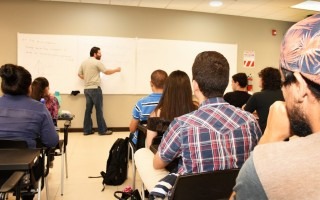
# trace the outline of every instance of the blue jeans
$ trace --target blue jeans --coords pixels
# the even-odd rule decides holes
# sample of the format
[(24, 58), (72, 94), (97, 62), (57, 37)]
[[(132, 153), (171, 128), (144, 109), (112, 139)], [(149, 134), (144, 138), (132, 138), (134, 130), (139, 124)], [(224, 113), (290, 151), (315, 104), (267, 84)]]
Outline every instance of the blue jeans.
[(86, 107), (84, 119), (84, 133), (91, 133), (92, 131), (92, 120), (91, 116), (93, 107), (94, 104), (96, 111), (96, 116), (98, 128), (98, 133), (102, 133), (107, 131), (107, 127), (103, 114), (103, 98), (102, 91), (100, 87), (96, 88), (98, 89), (85, 89), (84, 92), (86, 99)]

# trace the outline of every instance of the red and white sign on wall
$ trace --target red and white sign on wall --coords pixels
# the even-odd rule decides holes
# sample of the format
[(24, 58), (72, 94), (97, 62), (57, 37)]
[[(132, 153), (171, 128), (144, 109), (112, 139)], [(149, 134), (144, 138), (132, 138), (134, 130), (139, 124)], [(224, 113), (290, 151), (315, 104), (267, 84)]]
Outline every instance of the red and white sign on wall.
[(253, 51), (244, 51), (244, 67), (249, 68), (253, 68), (255, 65), (255, 52)]

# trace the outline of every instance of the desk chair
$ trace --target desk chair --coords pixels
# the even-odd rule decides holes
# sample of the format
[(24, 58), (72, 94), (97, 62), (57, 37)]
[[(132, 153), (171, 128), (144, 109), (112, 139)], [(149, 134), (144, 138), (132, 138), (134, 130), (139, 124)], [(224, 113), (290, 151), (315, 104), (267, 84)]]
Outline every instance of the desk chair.
[(131, 155), (132, 165), (133, 181), (132, 186), (133, 190), (135, 190), (136, 170), (135, 165), (134, 156), (133, 156), (135, 152), (139, 149), (144, 147), (145, 139), (146, 139), (147, 129), (146, 124), (147, 126), (147, 121), (141, 121), (138, 126), (138, 133), (137, 142), (136, 146), (131, 140), (129, 140), (128, 145), (128, 160), (129, 162), (130, 158)]
[[(45, 157), (46, 153), (44, 148), (42, 148), (41, 151), (41, 155), (42, 159), (39, 159), (39, 165), (38, 169), (42, 171), (38, 172), (41, 174), (40, 180), (35, 180), (33, 175), (33, 171), (32, 169), (28, 172), (26, 173), (31, 173), (30, 180), (29, 180), (31, 184), (25, 186), (32, 186), (37, 191), (33, 192), (30, 188), (26, 191), (21, 191), (21, 188), (20, 188), (22, 180), (26, 172), (19, 171), (13, 173), (6, 181), (1, 187), (0, 191), (2, 194), (0, 198), (2, 197), (6, 198), (8, 192), (13, 191), (16, 193), (16, 200), (20, 200), (20, 197), (21, 193), (38, 193), (38, 200), (42, 199), (41, 198), (40, 192), (44, 184), (46, 187), (46, 196), (47, 200), (49, 199), (49, 194), (48, 185), (46, 177), (48, 175), (49, 171), (48, 167), (49, 165), (49, 161), (47, 158), (47, 163), (45, 166)], [(3, 149), (27, 149), (28, 145), (26, 141), (20, 141), (10, 140), (0, 139), (0, 148)]]
[[(67, 153), (68, 135), (68, 130), (71, 125), (71, 121), (73, 120), (74, 116), (75, 115), (70, 115), (68, 116), (60, 116), (59, 115), (58, 120), (65, 120), (63, 131), (64, 135), (63, 139), (60, 139), (58, 144), (54, 152), (54, 156), (61, 156), (61, 196), (63, 196), (64, 188), (64, 169), (66, 172), (66, 178), (68, 178), (68, 172)], [(56, 152), (56, 150), (59, 150), (59, 152)]]
[[(155, 138), (154, 137), (150, 146), (150, 150), (154, 153), (156, 153), (158, 149), (158, 147), (161, 142), (163, 136), (165, 132), (170, 124), (170, 122), (165, 120), (159, 120), (161, 121), (157, 122), (157, 128), (156, 126), (157, 135)], [(135, 189), (136, 170), (135, 164), (134, 161), (134, 155), (132, 160), (133, 172), (133, 189)], [(140, 125), (138, 127), (139, 131), (141, 131), (145, 137), (144, 140), (146, 139), (147, 132), (147, 128), (146, 123), (144, 126)], [(142, 184), (142, 193), (141, 195), (143, 200), (145, 196), (143, 191), (145, 191), (144, 184)], [(139, 135), (142, 135), (140, 132)], [(149, 123), (148, 120), (147, 123)], [(136, 151), (135, 149), (134, 153)]]
[(0, 190), (0, 200), (5, 200), (7, 197), (7, 193), (13, 191), (15, 192), (16, 198), (18, 200), (18, 199), (20, 200), (20, 189), (21, 189), (19, 184), (21, 180), (25, 173), (21, 171), (14, 171), (7, 180), (1, 185)]
[(178, 177), (173, 187), (172, 194), (169, 200), (195, 200), (193, 199), (202, 200), (216, 200), (229, 199), (235, 184), (236, 178), (239, 172), (239, 169), (233, 169), (229, 170), (223, 170), (219, 171), (207, 172), (196, 174), (186, 175), (182, 175)]

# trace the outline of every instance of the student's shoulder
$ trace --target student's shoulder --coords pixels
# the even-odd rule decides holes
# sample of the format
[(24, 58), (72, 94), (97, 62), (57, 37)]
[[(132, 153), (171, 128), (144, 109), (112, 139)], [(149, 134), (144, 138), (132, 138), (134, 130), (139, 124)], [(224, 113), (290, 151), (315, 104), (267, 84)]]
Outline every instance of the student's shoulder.
[(234, 93), (235, 92), (229, 92), (225, 93), (223, 97), (225, 98), (226, 97), (232, 96)]
[(149, 99), (149, 96), (143, 96), (145, 97), (141, 97), (137, 102), (137, 104), (139, 104), (149, 101), (150, 97)]
[(159, 101), (161, 97), (161, 94), (157, 94), (154, 93), (150, 94), (139, 99), (138, 102), (146, 102), (155, 101)]
[(47, 111), (46, 105), (45, 105), (39, 101), (35, 100), (31, 98), (26, 98), (22, 104), (20, 105), (25, 105), (24, 108), (25, 110), (29, 110), (25, 112), (36, 114), (34, 115), (36, 116), (40, 115), (42, 116), (46, 116), (44, 115), (48, 114), (48, 109)]
[(265, 98), (267, 95), (268, 94), (264, 91), (258, 91), (260, 92), (256, 92), (252, 94), (250, 98), (253, 99), (258, 99)]

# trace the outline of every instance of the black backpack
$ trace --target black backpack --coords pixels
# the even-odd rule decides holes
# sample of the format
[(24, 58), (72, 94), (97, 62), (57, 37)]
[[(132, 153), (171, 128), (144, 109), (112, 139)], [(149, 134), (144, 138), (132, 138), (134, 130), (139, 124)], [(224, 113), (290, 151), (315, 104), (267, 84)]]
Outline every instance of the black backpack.
[(106, 168), (106, 172), (102, 171), (101, 170), (101, 175), (103, 178), (103, 185), (120, 185), (127, 179), (128, 159), (128, 142), (129, 138), (127, 136), (125, 139), (121, 138), (118, 138), (115, 142), (111, 148), (109, 152), (109, 156), (107, 160)]

